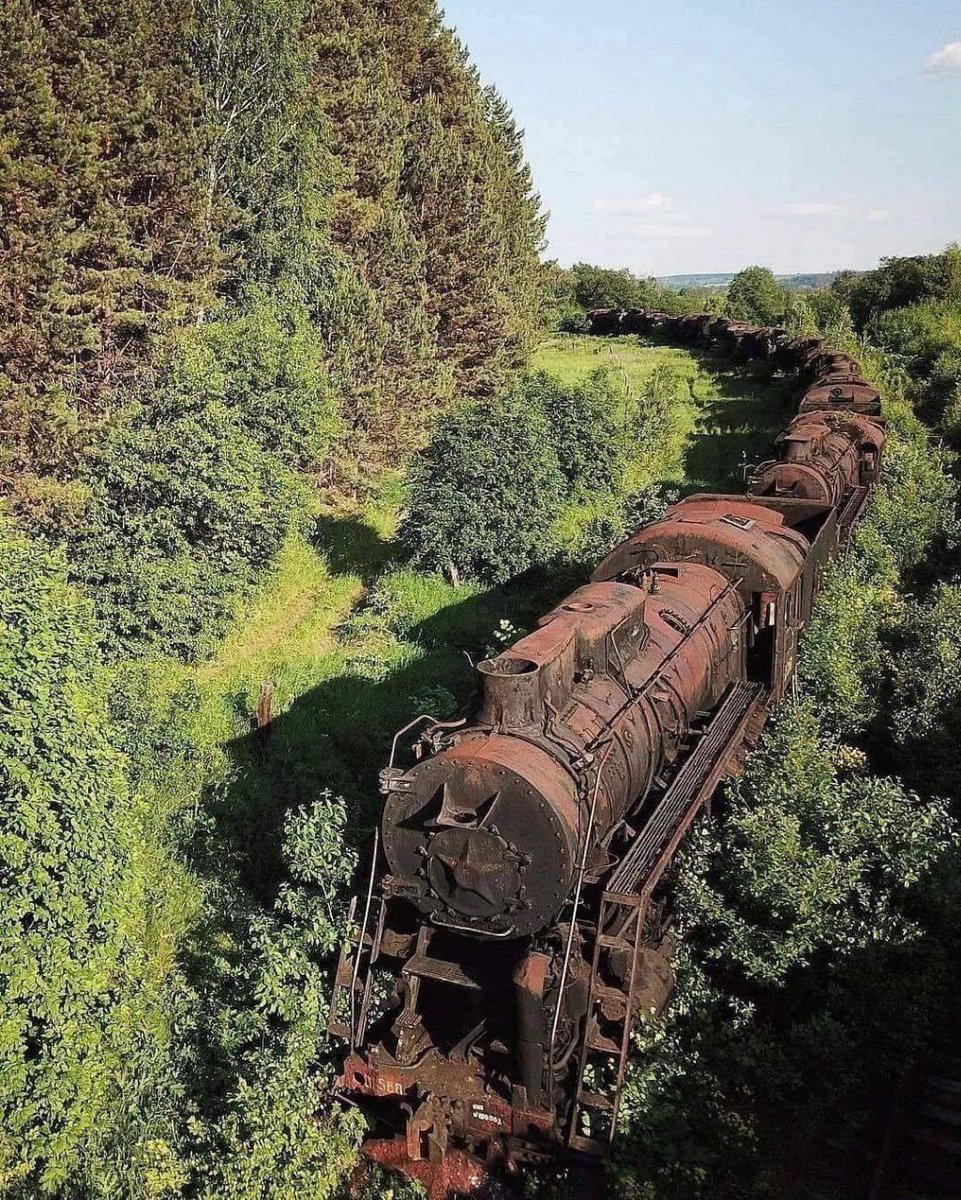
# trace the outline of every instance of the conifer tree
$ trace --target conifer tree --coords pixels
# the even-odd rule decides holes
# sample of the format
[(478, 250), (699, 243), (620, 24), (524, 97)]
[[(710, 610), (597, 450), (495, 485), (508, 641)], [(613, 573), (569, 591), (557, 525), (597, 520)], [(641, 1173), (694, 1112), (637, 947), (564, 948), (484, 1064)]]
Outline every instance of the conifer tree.
[(327, 94), (332, 149), (344, 172), (336, 203), (333, 236), (353, 265), (353, 308), (364, 307), (369, 322), (358, 345), (356, 331), (345, 331), (344, 341), (356, 345), (348, 370), (357, 404), (354, 422), (379, 445), (423, 437), (424, 417), (457, 395), (490, 393), (517, 363), (536, 322), (538, 255), (544, 225), (523, 157), (520, 135), (503, 101), (484, 90), (462, 47), (442, 24), (435, 0), (386, 0), (371, 6), (352, 0), (314, 0), (311, 26), (318, 35), (317, 88)]
[(69, 499), (64, 490), (92, 420), (110, 408), (114, 387), (136, 374), (149, 350), (150, 336), (168, 323), (192, 316), (208, 302), (216, 270), (214, 250), (203, 224), (200, 179), (202, 136), (197, 117), (197, 93), (186, 44), (191, 21), (190, 0), (160, 0), (150, 6), (130, 0), (53, 0), (41, 6), (14, 0), (0, 11), (0, 49), (4, 67), (0, 84), (0, 215), (8, 250), (0, 264), (2, 390), (7, 424), (3, 462), (5, 481), (27, 492), (20, 510), (26, 514), (41, 492), (56, 505)]

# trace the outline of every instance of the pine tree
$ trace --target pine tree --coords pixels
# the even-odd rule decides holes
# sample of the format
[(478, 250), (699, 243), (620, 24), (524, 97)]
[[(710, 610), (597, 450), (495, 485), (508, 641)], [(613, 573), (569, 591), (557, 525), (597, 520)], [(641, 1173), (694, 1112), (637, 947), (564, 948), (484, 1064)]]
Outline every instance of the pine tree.
[(523, 155), (520, 135), (503, 101), (482, 86), (462, 47), (442, 24), (435, 0), (385, 0), (370, 6), (351, 0), (314, 0), (311, 24), (318, 36), (317, 88), (326, 92), (332, 150), (344, 172), (335, 207), (334, 238), (352, 265), (346, 313), (364, 312), (367, 319), (360, 342), (357, 331), (338, 326), (342, 345), (353, 346), (345, 366), (355, 425), (377, 448), (422, 440), (426, 418), (458, 395), (490, 393), (503, 383), (519, 360), (537, 320), (538, 255), (544, 226)]
[(421, 67), (407, 177), (410, 202), (428, 250), (428, 286), (431, 307), (438, 317), (441, 354), (454, 366), (457, 391), (471, 395), (488, 394), (504, 384), (519, 363), (537, 322), (539, 255), (544, 227), (539, 204), (520, 151), (520, 136), (504, 103), (493, 90), (484, 90), (461, 45), (449, 31), (437, 29)]
[(7, 425), (2, 462), (4, 481), (24, 516), (43, 498), (55, 508), (69, 505), (72, 472), (92, 423), (109, 411), (117, 385), (135, 376), (150, 351), (151, 337), (171, 322), (187, 319), (209, 302), (217, 258), (202, 221), (202, 141), (197, 120), (197, 93), (186, 44), (191, 22), (190, 0), (53, 0), (40, 6), (14, 0), (0, 12), (0, 41), (5, 69), (0, 87), (0, 207), (7, 251), (0, 263), (2, 387)]
[(331, 146), (341, 171), (332, 233), (346, 260), (340, 293), (330, 311), (330, 332), (349, 396), (351, 425), (371, 443), (390, 449), (405, 444), (425, 413), (451, 399), (450, 378), (436, 355), (436, 322), (428, 311), (423, 245), (409, 219), (403, 193), (403, 170), (409, 122), (408, 75), (417, 56), (422, 19), (403, 20), (377, 6), (346, 0), (314, 0), (311, 27), (317, 33), (317, 90), (325, 96)]

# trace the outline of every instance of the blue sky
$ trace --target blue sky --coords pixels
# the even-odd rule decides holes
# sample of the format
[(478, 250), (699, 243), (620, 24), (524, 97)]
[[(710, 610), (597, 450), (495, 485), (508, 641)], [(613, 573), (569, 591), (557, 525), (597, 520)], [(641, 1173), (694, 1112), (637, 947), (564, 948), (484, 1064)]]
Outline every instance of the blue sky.
[(961, 6), (957, 0), (609, 0), (446, 0), (447, 21), (456, 27), (485, 79), (499, 86), (525, 130), (528, 154), (545, 205), (551, 212), (549, 252), (565, 264), (580, 259), (657, 274), (734, 270), (756, 261), (785, 272), (873, 266), (882, 255), (930, 252), (961, 238)]

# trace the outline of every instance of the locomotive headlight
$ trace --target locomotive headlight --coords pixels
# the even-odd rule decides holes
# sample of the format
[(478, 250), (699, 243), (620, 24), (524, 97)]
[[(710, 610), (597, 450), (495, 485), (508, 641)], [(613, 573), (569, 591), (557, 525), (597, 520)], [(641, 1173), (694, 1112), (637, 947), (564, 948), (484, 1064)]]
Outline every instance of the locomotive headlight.
[(535, 932), (553, 921), (570, 891), (575, 853), (576, 795), (572, 779), (539, 748), (506, 735), (467, 735), (460, 743), (413, 767), (387, 798), (383, 818), (383, 844), (391, 871), (402, 892), (436, 924), (481, 937), (518, 938)]

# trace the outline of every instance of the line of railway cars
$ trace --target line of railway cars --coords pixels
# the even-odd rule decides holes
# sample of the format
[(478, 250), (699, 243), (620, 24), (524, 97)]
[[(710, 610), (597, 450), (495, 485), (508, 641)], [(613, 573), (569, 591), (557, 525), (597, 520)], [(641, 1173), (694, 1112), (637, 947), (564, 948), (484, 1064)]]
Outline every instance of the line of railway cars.
[(330, 1029), (349, 1044), (339, 1089), (394, 1135), (370, 1139), (367, 1154), (424, 1182), (433, 1198), (476, 1193), (519, 1164), (603, 1154), (615, 1133), (632, 1027), (641, 1014), (659, 1014), (672, 993), (672, 938), (663, 877), (687, 829), (793, 676), (799, 636), (808, 620), (825, 565), (844, 543), (879, 473), (885, 438), (878, 394), (851, 358), (812, 339), (708, 316), (675, 318), (648, 312), (591, 314), (595, 333), (658, 331), (683, 344), (713, 347), (740, 362), (763, 358), (799, 377), (799, 412), (777, 440), (773, 458), (753, 471), (745, 495), (690, 495), (613, 550), (581, 586), (509, 649), (477, 666), (478, 701), (470, 719), (454, 725), (425, 718), (399, 733), (381, 780), (384, 803), (368, 884), (353, 902), (351, 934), (337, 965)]

